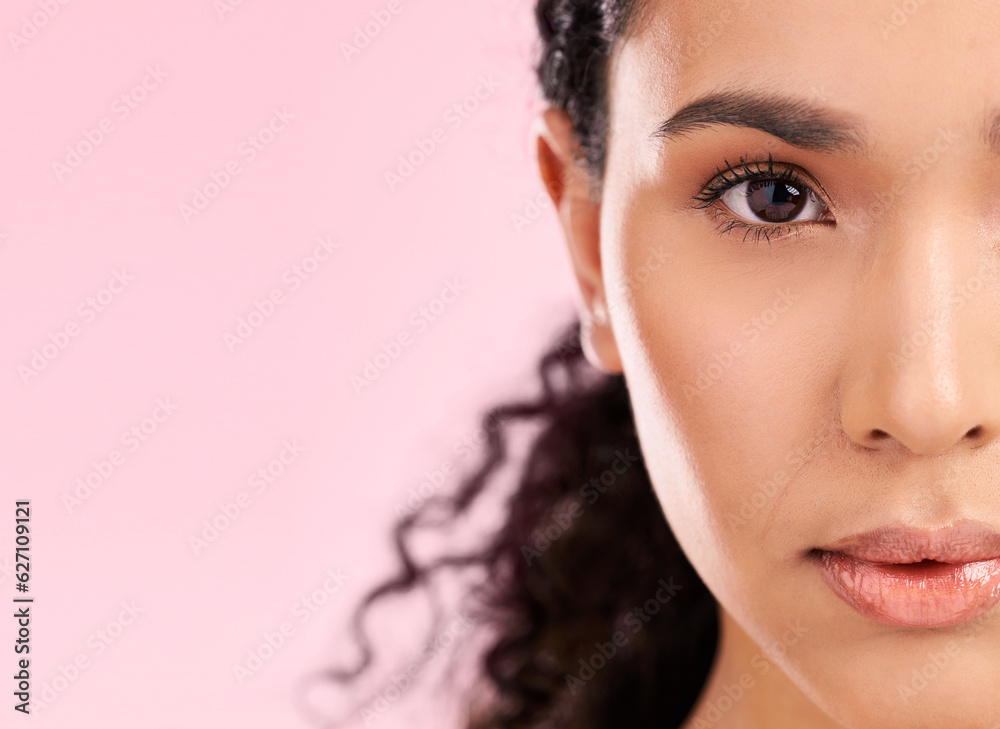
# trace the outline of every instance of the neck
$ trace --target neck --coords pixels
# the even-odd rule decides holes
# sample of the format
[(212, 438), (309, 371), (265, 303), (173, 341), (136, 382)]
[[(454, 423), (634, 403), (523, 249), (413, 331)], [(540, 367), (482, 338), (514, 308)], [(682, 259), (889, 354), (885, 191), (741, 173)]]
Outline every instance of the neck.
[(720, 606), (720, 636), (716, 658), (705, 686), (682, 729), (844, 729), (835, 722), (799, 689), (787, 675), (735, 621), (729, 613)]

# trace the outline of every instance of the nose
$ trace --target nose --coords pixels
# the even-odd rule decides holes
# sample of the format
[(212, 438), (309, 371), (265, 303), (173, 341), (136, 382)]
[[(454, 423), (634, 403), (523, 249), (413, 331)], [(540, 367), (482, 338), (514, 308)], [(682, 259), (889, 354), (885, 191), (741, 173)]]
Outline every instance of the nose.
[(929, 205), (892, 218), (880, 229), (864, 280), (858, 285), (848, 360), (840, 383), (840, 415), (844, 432), (856, 443), (872, 449), (903, 449), (918, 455), (935, 455), (959, 445), (981, 448), (1000, 434), (1000, 324), (997, 287), (990, 273), (995, 267), (990, 246), (977, 243), (980, 227), (967, 215), (955, 214), (955, 207)]

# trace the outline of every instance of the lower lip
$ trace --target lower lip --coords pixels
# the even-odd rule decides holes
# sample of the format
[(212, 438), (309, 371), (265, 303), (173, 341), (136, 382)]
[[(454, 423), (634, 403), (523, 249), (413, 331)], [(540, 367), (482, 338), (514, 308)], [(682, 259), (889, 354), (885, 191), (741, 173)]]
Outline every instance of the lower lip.
[(818, 562), (822, 576), (833, 592), (864, 616), (888, 625), (928, 628), (962, 624), (982, 616), (1000, 601), (1000, 558), (956, 564), (927, 561), (911, 564), (876, 563), (859, 560), (839, 552), (821, 552)]

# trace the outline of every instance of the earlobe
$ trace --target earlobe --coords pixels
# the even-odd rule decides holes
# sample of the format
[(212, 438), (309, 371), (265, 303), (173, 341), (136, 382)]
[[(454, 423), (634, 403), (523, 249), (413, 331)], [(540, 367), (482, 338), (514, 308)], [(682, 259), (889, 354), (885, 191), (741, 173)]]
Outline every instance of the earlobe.
[(591, 308), (581, 307), (581, 344), (588, 361), (595, 367), (609, 374), (618, 374), (623, 372), (622, 364), (604, 298), (594, 299)]
[(581, 161), (580, 148), (568, 115), (561, 109), (550, 107), (537, 118), (535, 130), (540, 175), (558, 216), (568, 247), (575, 277), (578, 284), (582, 347), (591, 364), (607, 373), (621, 373), (622, 369), (618, 351), (613, 334), (605, 296), (600, 247), (600, 202), (591, 198), (591, 181)]

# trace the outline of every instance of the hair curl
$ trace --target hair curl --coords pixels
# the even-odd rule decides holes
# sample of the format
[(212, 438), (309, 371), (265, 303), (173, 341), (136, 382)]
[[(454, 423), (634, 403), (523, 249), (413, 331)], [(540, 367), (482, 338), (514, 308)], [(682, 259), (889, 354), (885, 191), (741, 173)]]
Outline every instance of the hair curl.
[[(580, 323), (577, 319), (556, 338), (537, 366), (542, 391), (538, 398), (495, 405), (482, 418), (483, 431), (489, 433), (482, 464), (451, 493), (437, 495), (396, 525), (392, 536), (400, 564), (399, 573), (367, 593), (354, 613), (353, 629), (363, 657), (353, 669), (326, 672), (326, 678), (349, 683), (371, 665), (372, 649), (362, 623), (369, 607), (384, 597), (427, 586), (436, 571), (481, 567), (484, 577), (473, 592), (478, 611), (493, 632), (481, 666), (493, 694), (488, 708), (470, 717), (469, 729), (540, 729), (544, 727), (677, 727), (683, 723), (700, 693), (714, 657), (718, 638), (717, 603), (683, 553), (664, 517), (641, 456), (625, 377), (600, 373), (587, 362), (580, 344)], [(592, 180), (603, 176), (607, 123), (606, 68), (612, 49), (638, 14), (643, 0), (538, 0), (535, 14), (543, 46), (537, 74), (546, 99), (569, 114)], [(476, 547), (421, 563), (414, 555), (412, 540), (420, 530), (435, 530), (466, 517), (508, 458), (508, 436), (518, 421), (541, 425), (522, 464), (502, 527)]]

